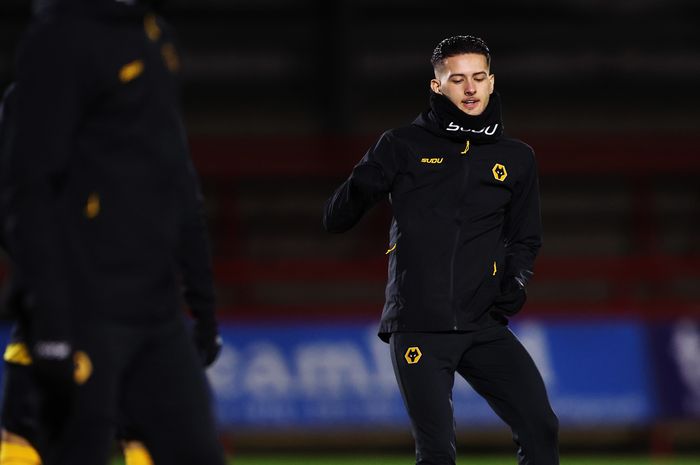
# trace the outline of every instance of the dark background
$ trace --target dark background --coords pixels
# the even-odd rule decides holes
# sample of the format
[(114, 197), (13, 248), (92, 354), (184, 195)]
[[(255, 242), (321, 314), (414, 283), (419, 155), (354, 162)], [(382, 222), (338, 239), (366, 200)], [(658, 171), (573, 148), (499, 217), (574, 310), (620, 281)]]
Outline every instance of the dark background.
[[(383, 299), (390, 211), (385, 204), (374, 210), (349, 235), (333, 236), (322, 232), (320, 218), (323, 202), (377, 137), (386, 129), (410, 123), (427, 105), (431, 51), (440, 40), (451, 35), (470, 34), (484, 37), (492, 52), (492, 69), (503, 100), (506, 132), (531, 144), (538, 155), (545, 241), (531, 284), (526, 314), (539, 319), (636, 318), (650, 325), (682, 319), (700, 322), (700, 20), (700, 2), (689, 0), (550, 0), (475, 2), (421, 2), (413, 0), (300, 1), (270, 0), (165, 1), (162, 12), (180, 34), (184, 106), (194, 159), (202, 177), (208, 208), (222, 319), (298, 322), (378, 318)], [(12, 81), (14, 50), (29, 19), (28, 1), (0, 0), (0, 87)], [(681, 433), (698, 448), (697, 420)]]
[[(425, 104), (431, 69), (428, 61), (433, 48), (443, 37), (459, 34), (481, 35), (491, 47), (498, 88), (503, 94), (507, 127), (514, 134), (535, 130), (552, 131), (645, 131), (698, 129), (700, 65), (699, 4), (691, 0), (552, 0), (477, 2), (430, 2), (410, 0), (303, 1), (266, 0), (252, 1), (210, 0), (190, 1), (164, 1), (163, 13), (179, 31), (184, 67), (186, 111), (193, 133), (262, 134), (372, 133), (408, 122)], [(28, 18), (28, 0), (1, 0), (0, 5), (0, 84), (6, 85), (12, 77), (13, 50)]]
[[(503, 96), (506, 131), (534, 146), (540, 166), (545, 242), (531, 287), (528, 311), (531, 315), (631, 314), (653, 319), (700, 315), (700, 181), (700, 111), (700, 36), (698, 3), (689, 0), (436, 2), (398, 1), (171, 0), (163, 3), (162, 13), (180, 32), (184, 107), (195, 161), (200, 171), (207, 199), (222, 314), (233, 319), (343, 317), (377, 317), (383, 297), (387, 229), (390, 213), (386, 205), (375, 209), (350, 235), (330, 236), (320, 228), (321, 205), (383, 130), (408, 123), (426, 106), (432, 70), (428, 60), (435, 45), (446, 36), (469, 33), (484, 37), (492, 51), (496, 86)], [(2, 0), (0, 7), (0, 86), (12, 80), (14, 51), (29, 19), (28, 1)]]

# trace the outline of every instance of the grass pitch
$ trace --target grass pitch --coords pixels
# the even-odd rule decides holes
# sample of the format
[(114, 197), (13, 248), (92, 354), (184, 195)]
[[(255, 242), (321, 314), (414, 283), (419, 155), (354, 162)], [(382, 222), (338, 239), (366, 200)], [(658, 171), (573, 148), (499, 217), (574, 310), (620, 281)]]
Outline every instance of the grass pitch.
[[(311, 455), (287, 455), (272, 455), (268, 456), (256, 455), (243, 455), (229, 459), (229, 464), (234, 465), (410, 465), (416, 462), (413, 456), (403, 456), (361, 455), (353, 456), (335, 455), (331, 456)], [(622, 456), (589, 456), (561, 457), (561, 465), (700, 465), (700, 456), (663, 457), (653, 458), (646, 456)], [(516, 458), (512, 456), (475, 456), (464, 455), (458, 458), (459, 465), (516, 465)]]
[[(250, 455), (246, 454), (229, 458), (228, 465), (411, 465), (415, 463), (414, 457), (409, 455), (404, 456), (388, 455), (301, 455)], [(562, 456), (560, 465), (700, 465), (700, 456), (655, 457), (628, 455), (613, 456)], [(516, 465), (516, 456), (497, 455), (479, 456), (461, 455), (456, 462), (460, 465)], [(124, 465), (123, 459), (117, 457), (110, 465)]]

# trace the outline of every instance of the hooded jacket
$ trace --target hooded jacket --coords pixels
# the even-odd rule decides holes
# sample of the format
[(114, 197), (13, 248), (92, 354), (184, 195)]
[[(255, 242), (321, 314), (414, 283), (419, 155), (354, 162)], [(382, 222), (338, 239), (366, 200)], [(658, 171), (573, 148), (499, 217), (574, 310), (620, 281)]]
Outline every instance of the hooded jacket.
[(0, 246), (5, 252), (6, 250), (4, 221), (5, 217), (7, 200), (6, 198), (7, 192), (5, 188), (9, 180), (9, 165), (10, 149), (14, 135), (14, 128), (11, 121), (14, 110), (14, 102), (16, 98), (15, 85), (11, 84), (5, 91), (0, 104)]
[[(14, 84), (11, 84), (6, 90), (0, 105), (0, 249), (11, 259), (6, 243), (5, 232), (7, 204), (7, 186), (9, 174), (8, 164), (14, 133), (14, 128), (12, 124), (13, 115), (15, 110), (14, 105), (15, 97)], [(8, 275), (0, 291), (0, 320), (12, 320), (16, 315), (18, 306), (22, 299), (22, 295), (14, 275)]]
[(11, 167), (9, 240), (16, 266), (36, 308), (35, 331), (54, 340), (70, 339), (75, 320), (113, 321), (128, 324), (151, 324), (180, 314), (181, 309), (180, 273), (187, 274), (185, 295), (195, 315), (205, 320), (214, 319), (214, 294), (209, 249), (199, 185), (189, 155), (179, 107), (178, 82), (179, 61), (173, 38), (166, 24), (141, 2), (105, 0), (50, 0), (37, 3), (36, 16), (18, 49), (15, 134)]
[(324, 205), (324, 227), (331, 232), (342, 232), (351, 228), (370, 207), (388, 196), (393, 214), (389, 237), (388, 279), (379, 335), (385, 341), (395, 331), (422, 332), (467, 331), (500, 323), (490, 315), (495, 301), (515, 278), (523, 286), (532, 273), (535, 257), (541, 245), (541, 228), (537, 170), (533, 150), (523, 142), (502, 136), (500, 97), (494, 92), (484, 113), (476, 118), (464, 114), (444, 96), (432, 94), (430, 109), (422, 114), (409, 126), (387, 131), (354, 168), (350, 176)]

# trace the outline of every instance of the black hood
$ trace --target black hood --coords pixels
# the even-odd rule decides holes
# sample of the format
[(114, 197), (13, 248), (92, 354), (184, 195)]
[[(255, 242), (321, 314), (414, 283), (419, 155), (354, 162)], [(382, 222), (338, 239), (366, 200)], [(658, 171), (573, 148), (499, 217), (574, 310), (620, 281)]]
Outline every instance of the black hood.
[(419, 115), (413, 123), (441, 137), (462, 141), (469, 140), (475, 143), (490, 143), (495, 142), (499, 139), (503, 132), (500, 95), (495, 92), (491, 95), (488, 105), (480, 115), (474, 116), (466, 114), (456, 106), (444, 95), (430, 92), (430, 108)]
[(32, 5), (33, 13), (38, 16), (49, 16), (62, 13), (73, 14), (81, 16), (116, 18), (127, 18), (137, 16), (142, 16), (148, 11), (156, 1), (142, 0), (32, 0)]

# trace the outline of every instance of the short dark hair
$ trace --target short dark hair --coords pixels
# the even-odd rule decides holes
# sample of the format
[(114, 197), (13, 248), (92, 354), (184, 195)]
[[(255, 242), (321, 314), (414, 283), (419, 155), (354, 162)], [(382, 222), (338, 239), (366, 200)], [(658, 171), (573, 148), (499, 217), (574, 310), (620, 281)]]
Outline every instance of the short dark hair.
[(435, 48), (432, 54), (431, 63), (434, 68), (442, 64), (444, 60), (450, 57), (462, 54), (473, 53), (484, 55), (488, 66), (490, 67), (491, 58), (489, 49), (484, 40), (478, 37), (469, 35), (461, 35), (447, 38), (441, 41)]

